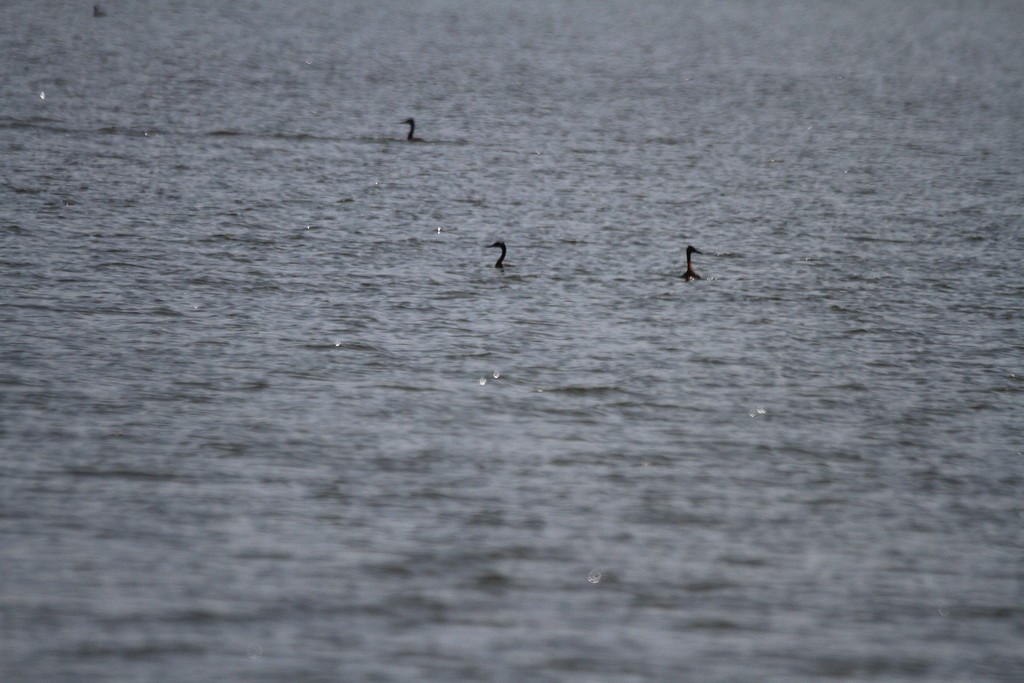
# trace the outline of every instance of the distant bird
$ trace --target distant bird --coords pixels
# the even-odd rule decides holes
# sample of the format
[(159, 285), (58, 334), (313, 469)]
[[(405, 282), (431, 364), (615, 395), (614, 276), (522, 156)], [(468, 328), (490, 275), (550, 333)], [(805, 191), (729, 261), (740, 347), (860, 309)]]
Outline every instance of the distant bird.
[(512, 264), (504, 265), (503, 261), (506, 255), (506, 244), (502, 241), (497, 241), (491, 245), (487, 248), (501, 248), (501, 253), (499, 257), (494, 265), (494, 267), (499, 269), (508, 267), (512, 267)]
[(106, 16), (106, 12), (97, 4), (94, 4), (93, 9), (93, 17), (97, 18)]
[(692, 265), (691, 256), (694, 253), (703, 254), (700, 251), (691, 245), (689, 245), (686, 250), (686, 263), (687, 267), (686, 271), (682, 277), (684, 281), (701, 280), (701, 276), (697, 274)]
[(416, 137), (414, 136), (415, 122), (413, 118), (408, 118), (401, 123), (405, 124), (409, 126), (409, 131), (406, 139), (409, 142), (424, 142), (423, 138)]

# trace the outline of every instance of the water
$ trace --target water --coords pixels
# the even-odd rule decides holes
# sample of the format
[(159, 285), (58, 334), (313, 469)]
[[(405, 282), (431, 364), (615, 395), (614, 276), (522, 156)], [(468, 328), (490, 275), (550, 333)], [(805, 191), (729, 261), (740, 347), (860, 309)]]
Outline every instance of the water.
[[(13, 1), (0, 7), (2, 181), (0, 188), (0, 676), (6, 681), (1009, 681), (1024, 678), (1022, 381), (1024, 262), (1024, 10), (1019, 2), (878, 2), (349, 2), (103, 3), (108, 16), (94, 19), (87, 3)], [(703, 282), (682, 283), (684, 247), (692, 242)], [(493, 269), (495, 239), (506, 240), (513, 269)], [(403, 142), (409, 115), (427, 144)]]

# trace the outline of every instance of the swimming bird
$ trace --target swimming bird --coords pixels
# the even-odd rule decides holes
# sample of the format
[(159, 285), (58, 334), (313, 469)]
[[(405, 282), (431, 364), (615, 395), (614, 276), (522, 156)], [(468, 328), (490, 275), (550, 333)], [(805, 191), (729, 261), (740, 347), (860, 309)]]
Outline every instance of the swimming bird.
[(501, 253), (494, 266), (496, 268), (501, 268), (512, 267), (512, 265), (504, 265), (503, 261), (506, 255), (506, 244), (502, 241), (497, 241), (491, 245), (486, 248), (493, 248), (500, 247)]
[(410, 127), (409, 132), (406, 139), (410, 142), (424, 142), (423, 138), (416, 137), (414, 136), (415, 122), (413, 118), (408, 118), (402, 122)]
[(703, 254), (700, 251), (691, 245), (689, 245), (686, 250), (686, 261), (687, 267), (686, 271), (682, 277), (684, 281), (701, 280), (701, 276), (697, 274), (692, 265), (691, 256), (694, 253)]

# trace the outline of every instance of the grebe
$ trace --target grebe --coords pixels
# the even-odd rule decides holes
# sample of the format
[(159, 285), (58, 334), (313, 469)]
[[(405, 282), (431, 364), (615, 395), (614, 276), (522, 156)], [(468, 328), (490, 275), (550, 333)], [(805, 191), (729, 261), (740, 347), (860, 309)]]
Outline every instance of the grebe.
[(691, 245), (686, 248), (686, 261), (687, 267), (686, 271), (682, 277), (685, 281), (700, 280), (702, 279), (693, 268), (691, 261), (691, 255), (694, 253), (703, 254), (697, 249)]
[(501, 251), (501, 254), (494, 265), (495, 268), (501, 268), (512, 267), (512, 265), (503, 265), (503, 261), (506, 255), (506, 244), (502, 241), (497, 241), (491, 245), (486, 248), (491, 248), (500, 247)]
[(409, 132), (407, 136), (407, 141), (412, 142), (424, 142), (423, 138), (414, 137), (415, 122), (413, 118), (409, 118), (401, 122), (410, 126)]

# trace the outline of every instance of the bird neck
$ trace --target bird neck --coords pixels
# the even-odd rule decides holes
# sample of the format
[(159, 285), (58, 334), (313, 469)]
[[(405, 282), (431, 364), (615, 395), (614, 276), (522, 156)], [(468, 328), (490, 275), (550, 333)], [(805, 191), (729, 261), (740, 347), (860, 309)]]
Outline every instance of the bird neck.
[(414, 130), (415, 126), (414, 122), (410, 122), (409, 124), (410, 128), (409, 132), (407, 136), (407, 140), (412, 141), (414, 136)]
[(495, 268), (502, 268), (503, 261), (506, 255), (506, 249), (505, 245), (500, 245), (501, 253), (495, 264)]

